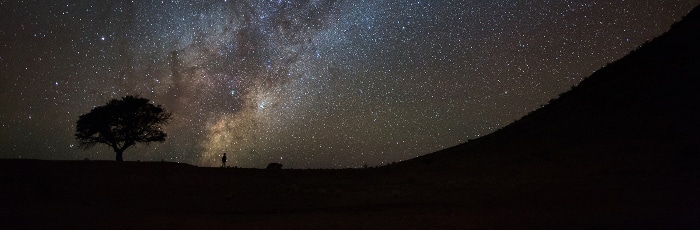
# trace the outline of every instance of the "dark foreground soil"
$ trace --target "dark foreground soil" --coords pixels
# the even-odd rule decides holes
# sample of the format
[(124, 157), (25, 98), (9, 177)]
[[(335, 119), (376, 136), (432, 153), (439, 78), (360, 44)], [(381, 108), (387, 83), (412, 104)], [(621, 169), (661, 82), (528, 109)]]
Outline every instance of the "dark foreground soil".
[(466, 176), (465, 171), (422, 168), (402, 170), (388, 168), (333, 170), (278, 170), (203, 168), (182, 164), (162, 162), (44, 161), (34, 160), (0, 160), (0, 218), (0, 229), (273, 229), (490, 229), (555, 228), (578, 229), (621, 228), (700, 229), (700, 173), (695, 169), (619, 171), (615, 172), (578, 173), (525, 176), (505, 170), (501, 173), (480, 173)]

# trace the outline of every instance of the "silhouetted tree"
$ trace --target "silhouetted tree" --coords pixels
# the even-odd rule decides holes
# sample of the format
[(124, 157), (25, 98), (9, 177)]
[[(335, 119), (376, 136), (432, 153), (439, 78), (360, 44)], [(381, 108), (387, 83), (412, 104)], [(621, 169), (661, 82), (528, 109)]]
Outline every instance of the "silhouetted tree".
[(75, 136), (79, 142), (79, 146), (85, 149), (88, 149), (99, 143), (105, 144), (111, 147), (116, 153), (116, 161), (123, 161), (123, 151), (137, 143), (164, 142), (167, 135), (162, 129), (162, 125), (167, 124), (172, 114), (167, 112), (159, 105), (154, 105), (147, 99), (136, 96), (126, 96), (121, 99), (111, 99), (106, 105), (93, 108), (89, 113), (80, 116), (77, 122), (77, 127)]

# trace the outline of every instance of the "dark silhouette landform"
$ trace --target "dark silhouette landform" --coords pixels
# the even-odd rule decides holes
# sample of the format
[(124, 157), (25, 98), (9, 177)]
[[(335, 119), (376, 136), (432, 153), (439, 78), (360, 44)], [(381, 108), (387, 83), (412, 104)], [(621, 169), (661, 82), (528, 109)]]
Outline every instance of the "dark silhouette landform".
[(668, 32), (621, 59), (603, 68), (542, 108), (487, 136), (432, 154), (378, 168), (325, 170), (206, 168), (166, 162), (51, 161), (29, 160), (0, 160), (0, 205), (0, 229), (90, 228), (95, 229), (160, 229), (167, 228), (190, 229), (269, 229), (406, 229), (483, 228), (594, 229), (598, 228), (685, 229), (700, 229), (700, 107), (700, 9), (696, 8)]

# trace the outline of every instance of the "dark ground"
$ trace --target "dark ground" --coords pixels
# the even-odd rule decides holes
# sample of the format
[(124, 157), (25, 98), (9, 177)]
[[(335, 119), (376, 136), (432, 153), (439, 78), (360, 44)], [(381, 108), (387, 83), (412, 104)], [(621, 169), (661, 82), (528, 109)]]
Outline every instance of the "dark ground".
[(213, 228), (360, 229), (391, 229), (548, 228), (587, 229), (595, 228), (692, 229), (700, 228), (700, 187), (697, 169), (643, 171), (554, 174), (533, 177), (511, 174), (505, 170), (504, 174), (443, 176), (445, 172), (431, 171), (427, 168), (408, 171), (387, 169), (309, 170), (279, 170), (201, 168), (177, 163), (142, 162), (2, 160), (0, 166), (2, 216), (1, 229), (91, 228), (122, 229), (180, 228), (193, 229)]

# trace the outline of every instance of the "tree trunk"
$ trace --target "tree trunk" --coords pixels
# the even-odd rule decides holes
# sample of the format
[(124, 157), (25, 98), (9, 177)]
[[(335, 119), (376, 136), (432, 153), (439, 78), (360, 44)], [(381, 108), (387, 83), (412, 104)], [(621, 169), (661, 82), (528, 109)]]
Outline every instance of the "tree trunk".
[(115, 149), (116, 155), (116, 161), (118, 162), (122, 162), (123, 160), (123, 154), (124, 150)]

